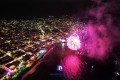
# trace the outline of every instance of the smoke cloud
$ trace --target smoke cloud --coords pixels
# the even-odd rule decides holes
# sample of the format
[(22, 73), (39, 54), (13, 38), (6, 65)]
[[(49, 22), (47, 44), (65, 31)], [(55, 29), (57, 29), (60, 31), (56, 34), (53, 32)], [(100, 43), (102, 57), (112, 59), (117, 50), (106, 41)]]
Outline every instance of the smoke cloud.
[(90, 18), (86, 24), (88, 28), (87, 31), (88, 29), (88, 35), (89, 37), (87, 41), (86, 42), (86, 48), (88, 51), (88, 56), (94, 58), (103, 60), (107, 58), (111, 53), (112, 52), (112, 48), (119, 42), (120, 42), (120, 30), (118, 17), (117, 19), (115, 15), (114, 17), (114, 14), (119, 8), (116, 7), (118, 3), (117, 1), (117, 3), (114, 1), (108, 1), (104, 2), (101, 0), (91, 0), (97, 5), (93, 5), (95, 6), (90, 8), (86, 11), (86, 15), (90, 17)]

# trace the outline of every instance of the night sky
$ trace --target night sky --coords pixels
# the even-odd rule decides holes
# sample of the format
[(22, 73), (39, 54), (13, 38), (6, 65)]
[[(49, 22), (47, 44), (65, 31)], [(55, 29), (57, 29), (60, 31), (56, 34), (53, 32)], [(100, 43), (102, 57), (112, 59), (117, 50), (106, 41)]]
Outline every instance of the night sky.
[(29, 18), (43, 17), (54, 16), (62, 16), (67, 14), (68, 15), (72, 15), (77, 12), (78, 12), (78, 9), (81, 13), (82, 12), (87, 8), (92, 5), (92, 2), (89, 0), (4, 0), (0, 1), (0, 17), (3, 18)]
[[(95, 7), (96, 3), (94, 3), (98, 0), (0, 0), (0, 18), (14, 18), (12, 19), (17, 18), (33, 18), (40, 17), (57, 16), (62, 16), (68, 14), (66, 15), (71, 15), (79, 13), (81, 14), (85, 14), (84, 13), (87, 9), (91, 7)], [(116, 3), (113, 3), (117, 5), (116, 8), (120, 7), (119, 5), (120, 1), (118, 0), (113, 1)], [(106, 3), (114, 0), (99, 0), (97, 1), (102, 1), (102, 3)], [(118, 15), (120, 12), (118, 9), (117, 11), (113, 13), (118, 16)]]

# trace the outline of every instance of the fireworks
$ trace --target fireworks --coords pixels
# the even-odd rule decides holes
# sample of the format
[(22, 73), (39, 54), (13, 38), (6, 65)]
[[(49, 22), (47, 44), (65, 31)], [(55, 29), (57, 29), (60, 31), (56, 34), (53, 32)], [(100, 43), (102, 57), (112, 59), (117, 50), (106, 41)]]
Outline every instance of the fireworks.
[[(14, 59), (11, 61), (5, 62), (5, 67), (4, 67), (6, 70), (8, 76), (9, 74), (9, 78), (13, 78), (17, 77), (20, 72), (21, 74), (21, 71), (32, 65), (34, 61), (35, 61), (43, 56), (48, 51), (49, 47), (53, 46), (54, 43), (62, 43), (62, 50), (66, 51), (68, 54), (68, 55), (64, 57), (62, 61), (62, 64), (58, 66), (58, 71), (60, 71), (64, 73), (67, 78), (74, 80), (73, 78), (80, 76), (82, 73), (82, 67), (84, 67), (82, 63), (84, 63), (84, 62), (81, 58), (81, 56), (89, 58), (102, 59), (107, 56), (107, 51), (109, 50), (111, 42), (111, 39), (108, 34), (107, 29), (105, 25), (88, 23), (85, 27), (85, 24), (79, 23), (72, 24), (73, 22), (69, 20), (61, 19), (53, 19), (53, 21), (45, 20), (43, 22), (38, 20), (33, 21), (29, 21), (28, 19), (28, 23), (24, 21), (20, 22), (17, 22), (21, 24), (19, 25), (11, 22), (7, 23), (6, 22), (6, 26), (9, 26), (11, 23), (11, 27), (1, 27), (0, 31), (1, 31), (1, 40), (0, 39), (1, 47), (1, 54), (0, 58), (4, 63), (4, 59)], [(92, 63), (91, 70), (92, 70), (96, 67)], [(35, 24), (31, 24), (29, 28), (28, 26), (26, 25), (30, 23), (34, 23)], [(72, 55), (70, 54), (75, 52), (79, 53), (78, 54), (74, 54)], [(114, 73), (118, 76), (119, 76), (119, 72)], [(17, 28), (21, 25), (22, 25), (21, 29), (19, 29)], [(18, 61), (18, 64), (17, 62), (12, 65), (11, 64), (16, 61)], [(68, 50), (67, 52), (66, 50), (66, 46), (67, 44)], [(15, 69), (12, 70), (11, 67), (14, 67), (15, 65)], [(86, 65), (90, 63), (85, 62)], [(84, 55), (79, 55), (79, 54), (83, 54)], [(6, 66), (9, 65), (11, 66)], [(7, 76), (3, 77), (4, 78)]]
[(68, 48), (72, 49), (73, 50), (77, 50), (81, 48), (81, 42), (78, 35), (76, 34), (72, 34), (71, 36), (67, 38), (67, 44)]

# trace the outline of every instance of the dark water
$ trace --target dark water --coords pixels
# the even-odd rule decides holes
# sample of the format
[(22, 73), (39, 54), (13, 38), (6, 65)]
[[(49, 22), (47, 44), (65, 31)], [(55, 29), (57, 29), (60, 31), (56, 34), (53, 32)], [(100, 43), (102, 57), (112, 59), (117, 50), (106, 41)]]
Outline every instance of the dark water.
[[(51, 50), (47, 56), (40, 60), (38, 62), (42, 61), (43, 62), (36, 67), (36, 71), (34, 73), (30, 74), (25, 77), (24, 78), (23, 80), (68, 80), (65, 76), (62, 71), (59, 71), (56, 69), (59, 64), (60, 66), (60, 61), (65, 57), (68, 55), (75, 55), (74, 53), (75, 52), (70, 50), (66, 47), (64, 48), (63, 49), (61, 44), (57, 44), (57, 46), (56, 44), (52, 50)], [(116, 78), (114, 73), (113, 70), (114, 70), (113, 57), (111, 57), (107, 60), (103, 62), (95, 60), (96, 59), (89, 58), (83, 55), (84, 56), (78, 55), (75, 56), (77, 56), (81, 59), (84, 65), (82, 70), (82, 74), (80, 75), (78, 75), (74, 78), (70, 80), (120, 80)], [(21, 80), (20, 78), (22, 78), (18, 76), (19, 79), (15, 79), (17, 80)], [(92, 68), (92, 65), (94, 65), (94, 68)], [(87, 64), (84, 63), (87, 62)], [(21, 75), (24, 76), (24, 75), (25, 74)], [(80, 78), (75, 78), (78, 77)]]

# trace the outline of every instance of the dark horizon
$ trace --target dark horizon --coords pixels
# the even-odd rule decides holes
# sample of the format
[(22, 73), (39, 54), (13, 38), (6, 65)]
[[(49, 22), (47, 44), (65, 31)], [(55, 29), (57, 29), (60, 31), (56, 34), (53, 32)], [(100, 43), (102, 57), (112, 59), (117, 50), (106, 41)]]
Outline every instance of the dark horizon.
[(64, 15), (71, 15), (77, 12), (78, 8), (79, 5), (80, 8), (79, 9), (81, 12), (86, 8), (90, 6), (91, 4), (90, 0), (65, 0), (67, 1), (63, 0), (56, 0), (58, 1), (52, 0), (51, 1), (45, 0), (39, 0), (41, 1), (35, 0), (36, 1), (30, 0), (32, 1), (24, 0), (26, 1), (22, 0), (18, 0), (18, 2), (14, 0), (10, 1), (6, 1), (6, 0), (2, 2), (1, 0), (0, 5), (1, 14), (0, 12), (0, 18), (5, 18), (9, 19), (10, 18), (14, 19), (19, 18), (32, 18), (41, 17), (56, 16), (58, 17)]

